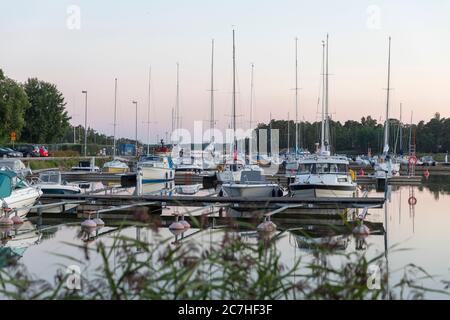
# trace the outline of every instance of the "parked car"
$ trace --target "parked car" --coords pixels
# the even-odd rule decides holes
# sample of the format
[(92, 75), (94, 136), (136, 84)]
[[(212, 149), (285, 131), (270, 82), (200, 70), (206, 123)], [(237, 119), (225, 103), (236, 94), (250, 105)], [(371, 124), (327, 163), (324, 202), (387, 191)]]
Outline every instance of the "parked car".
[(9, 158), (22, 158), (23, 156), (22, 152), (20, 152), (8, 147), (0, 147), (0, 156), (2, 157), (6, 155)]
[(19, 145), (16, 147), (17, 151), (22, 152), (24, 157), (40, 157), (40, 150), (39, 146), (30, 144), (25, 144), (27, 145)]
[(19, 152), (7, 147), (0, 147), (0, 157), (4, 157), (5, 156), (10, 158), (15, 157), (21, 157), (24, 155), (20, 152)]
[(39, 151), (41, 157), (48, 157), (49, 155), (48, 149), (44, 146), (40, 146)]
[(432, 156), (423, 156), (420, 160), (423, 164), (425, 166), (434, 166), (436, 165), (436, 161), (434, 160)]

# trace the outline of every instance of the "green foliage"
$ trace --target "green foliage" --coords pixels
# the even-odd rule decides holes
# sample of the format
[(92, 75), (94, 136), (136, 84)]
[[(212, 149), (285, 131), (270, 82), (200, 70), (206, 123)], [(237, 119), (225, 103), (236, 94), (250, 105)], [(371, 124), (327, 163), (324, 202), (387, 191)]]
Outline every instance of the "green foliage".
[(22, 140), (35, 143), (52, 143), (59, 142), (64, 135), (69, 125), (70, 118), (65, 109), (65, 104), (63, 95), (58, 90), (55, 85), (33, 78), (27, 81), (24, 86), (27, 95), (31, 106), (26, 110), (25, 119), (27, 124), (22, 133)]
[(9, 141), (11, 132), (15, 131), (18, 139), (20, 135), (25, 123), (24, 119), (24, 115), (29, 106), (27, 96), (21, 85), (9, 78), (5, 77), (2, 70), (0, 68), (0, 124), (1, 122), (0, 131), (0, 142), (4, 143)]

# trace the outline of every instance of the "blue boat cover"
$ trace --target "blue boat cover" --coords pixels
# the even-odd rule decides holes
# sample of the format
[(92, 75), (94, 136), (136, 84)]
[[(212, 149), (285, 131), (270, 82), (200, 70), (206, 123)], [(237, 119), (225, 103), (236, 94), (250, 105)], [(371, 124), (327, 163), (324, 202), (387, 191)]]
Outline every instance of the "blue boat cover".
[(12, 180), (16, 175), (17, 174), (11, 171), (6, 171), (0, 170), (0, 198), (5, 198), (10, 196), (12, 192)]

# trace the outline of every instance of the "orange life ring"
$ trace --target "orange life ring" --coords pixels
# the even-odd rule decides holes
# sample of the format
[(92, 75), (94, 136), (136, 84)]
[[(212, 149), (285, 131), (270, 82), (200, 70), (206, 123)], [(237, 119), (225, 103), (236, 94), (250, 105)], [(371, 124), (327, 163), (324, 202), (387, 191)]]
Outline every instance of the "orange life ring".
[(408, 204), (410, 205), (414, 205), (413, 206), (417, 204), (417, 199), (413, 196), (411, 196), (408, 200)]

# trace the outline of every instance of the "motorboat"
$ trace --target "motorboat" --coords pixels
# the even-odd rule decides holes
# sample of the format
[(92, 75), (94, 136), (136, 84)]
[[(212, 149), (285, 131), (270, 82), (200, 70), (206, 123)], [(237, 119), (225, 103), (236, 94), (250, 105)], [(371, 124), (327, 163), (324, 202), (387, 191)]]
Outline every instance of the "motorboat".
[(185, 172), (201, 172), (203, 169), (202, 163), (196, 160), (197, 159), (193, 156), (189, 156), (191, 157), (182, 156), (184, 157), (176, 158), (174, 161), (174, 166), (176, 171)]
[(137, 164), (138, 170), (141, 170), (143, 184), (154, 183), (159, 183), (170, 182), (175, 179), (175, 171), (173, 163), (171, 157), (166, 156), (152, 155), (148, 155), (146, 156), (142, 156)]
[(290, 183), (289, 187), (291, 196), (312, 198), (323, 197), (350, 197), (355, 194), (357, 186), (350, 175), (348, 169), (349, 162), (347, 157), (341, 156), (332, 156), (331, 152), (329, 123), (328, 90), (328, 34), (327, 39), (323, 44), (323, 62), (322, 69), (323, 81), (325, 85), (323, 90), (322, 109), (321, 136), (320, 150), (318, 143), (316, 154), (297, 159), (298, 169), (293, 183)]
[(109, 173), (125, 173), (129, 171), (129, 168), (127, 164), (117, 159), (114, 159), (114, 160), (107, 162), (103, 165), (102, 172)]
[(11, 217), (17, 214), (19, 217), (24, 218), (28, 213), (38, 198), (42, 195), (42, 191), (32, 186), (15, 172), (10, 170), (0, 170), (0, 194), (1, 206), (0, 210), (6, 215)]
[(19, 159), (14, 159), (8, 158), (10, 159), (0, 159), (0, 168), (6, 168), (13, 171), (22, 177), (25, 177), (31, 174), (31, 170), (28, 166), (27, 168), (24, 163)]
[(294, 182), (290, 184), (289, 188), (292, 196), (297, 197), (350, 197), (354, 195), (356, 190), (357, 184), (352, 179), (348, 171), (348, 167), (349, 161), (345, 158), (336, 156), (320, 155), (314, 155), (305, 158), (298, 161), (299, 165)]
[[(58, 171), (45, 171), (40, 173), (37, 181), (34, 181), (32, 186), (40, 189), (44, 195), (52, 194), (65, 195), (69, 195), (80, 194), (82, 190), (78, 185), (62, 182), (61, 173)], [(72, 203), (68, 202), (68, 203), (60, 206), (41, 209), (43, 213), (55, 213), (68, 212), (72, 211), (78, 207), (80, 203)], [(31, 212), (35, 213), (38, 211), (37, 208), (32, 208)]]
[(171, 148), (165, 145), (163, 139), (161, 139), (161, 146), (156, 147), (154, 150), (154, 154), (160, 156), (170, 156), (172, 152)]
[(90, 160), (85, 160), (79, 161), (78, 166), (75, 166), (71, 168), (71, 171), (80, 172), (100, 172), (100, 168), (99, 167), (95, 165), (95, 160), (94, 158), (89, 161)]
[(266, 181), (263, 175), (261, 170), (253, 170), (245, 169), (241, 171), (240, 179), (239, 183), (234, 182), (229, 182), (223, 183), (221, 187), (223, 191), (223, 195), (231, 197), (248, 197), (252, 198), (259, 197), (270, 197), (282, 195), (282, 192), (278, 184)]

